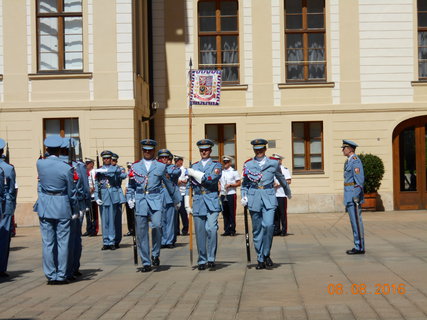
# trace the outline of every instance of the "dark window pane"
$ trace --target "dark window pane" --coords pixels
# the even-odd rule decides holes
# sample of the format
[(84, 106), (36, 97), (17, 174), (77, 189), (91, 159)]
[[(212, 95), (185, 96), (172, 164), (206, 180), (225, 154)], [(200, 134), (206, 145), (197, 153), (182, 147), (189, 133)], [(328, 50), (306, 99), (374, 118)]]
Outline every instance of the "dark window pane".
[(325, 66), (324, 64), (316, 63), (312, 63), (314, 64), (309, 64), (308, 69), (309, 75), (309, 79), (324, 79), (325, 77)]
[(223, 67), (222, 70), (222, 80), (226, 82), (237, 82), (239, 78), (238, 76), (239, 68), (237, 67)]
[(223, 36), (222, 38), (221, 36), (222, 50), (232, 50), (237, 51), (238, 49), (238, 45), (237, 36)]
[(416, 156), (415, 133), (415, 127), (405, 129), (400, 135), (399, 138), (400, 151), (399, 149), (400, 157), (400, 191), (417, 191), (416, 168)]
[(209, 36), (207, 37), (200, 37), (200, 63), (203, 64), (216, 64), (217, 60), (216, 44), (216, 40), (214, 36)]
[(287, 61), (303, 61), (303, 50), (301, 49), (288, 49), (287, 52)]
[(323, 13), (324, 3), (324, 1), (322, 0), (307, 0), (307, 9), (308, 13)]
[(301, 64), (288, 64), (287, 67), (287, 79), (292, 80), (301, 80), (304, 78), (303, 69), (303, 65)]
[(311, 169), (313, 170), (322, 169), (321, 155), (317, 155), (316, 156), (312, 156), (310, 157), (311, 165)]
[(202, 36), (204, 37), (200, 37), (200, 50), (206, 51), (207, 50), (211, 50), (215, 51), (216, 49), (216, 37), (214, 36)]
[(324, 26), (324, 15), (322, 14), (308, 14), (307, 16), (307, 20), (308, 28), (313, 28), (311, 29), (318, 28), (323, 28)]
[(291, 49), (296, 48), (302, 48), (303, 46), (302, 34), (288, 34), (286, 37), (286, 42), (287, 48)]
[(427, 78), (427, 61), (424, 61), (419, 63), (419, 77), (422, 78)]
[(322, 33), (311, 33), (313, 34), (308, 34), (308, 46), (313, 49), (316, 48), (324, 48), (324, 34)]
[(302, 0), (286, 0), (285, 5), (286, 14), (287, 13), (302, 13)]
[(418, 32), (418, 45), (421, 46), (427, 46), (427, 32)]
[(221, 11), (221, 16), (228, 15), (237, 15), (237, 11), (238, 7), (237, 5), (237, 1), (232, 1), (234, 2), (228, 1), (221, 1), (220, 7)]
[(427, 59), (427, 47), (420, 47), (418, 51), (419, 51), (419, 59)]
[(38, 11), (40, 13), (54, 13), (58, 12), (58, 0), (39, 0)]
[(210, 18), (212, 17), (206, 18), (207, 17), (203, 17), (199, 19), (200, 26), (199, 27), (201, 32), (212, 32), (216, 31), (216, 21), (215, 17)]
[(427, 1), (425, 0), (418, 0), (417, 3), (418, 11), (427, 11)]
[(237, 31), (237, 17), (221, 17), (221, 31)]
[(418, 13), (418, 26), (421, 27), (426, 27), (427, 25), (427, 13)]
[(286, 15), (286, 28), (289, 29), (301, 29), (302, 27), (302, 15)]
[(209, 2), (199, 2), (199, 16), (211, 16), (215, 17), (216, 13), (216, 9), (214, 0)]
[(238, 64), (239, 60), (238, 55), (238, 51), (223, 51), (222, 54), (222, 63), (227, 64), (231, 63), (236, 64)]
[[(320, 138), (321, 136), (322, 126), (320, 122), (312, 122), (314, 123), (310, 123), (310, 130), (309, 128), (310, 134), (310, 138)], [(316, 152), (312, 150), (312, 153), (316, 153)]]
[(309, 49), (308, 54), (308, 61), (315, 62), (323, 62), (324, 60), (324, 49)]

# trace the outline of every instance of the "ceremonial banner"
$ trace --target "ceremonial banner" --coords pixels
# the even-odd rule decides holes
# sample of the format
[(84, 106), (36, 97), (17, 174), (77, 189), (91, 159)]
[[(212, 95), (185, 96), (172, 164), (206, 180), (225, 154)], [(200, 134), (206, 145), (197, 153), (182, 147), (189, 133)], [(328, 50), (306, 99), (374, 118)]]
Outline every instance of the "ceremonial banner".
[(221, 70), (191, 70), (191, 79), (190, 98), (191, 104), (198, 105), (219, 105), (220, 101), (221, 79)]

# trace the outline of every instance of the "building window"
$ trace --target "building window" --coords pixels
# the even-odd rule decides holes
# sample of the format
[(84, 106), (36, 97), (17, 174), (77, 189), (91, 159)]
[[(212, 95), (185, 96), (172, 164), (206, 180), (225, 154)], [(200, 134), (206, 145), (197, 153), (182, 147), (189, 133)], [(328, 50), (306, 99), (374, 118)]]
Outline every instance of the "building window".
[(419, 80), (423, 81), (427, 81), (427, 2), (423, 0), (417, 0), (418, 16), (418, 58), (419, 76)]
[(51, 135), (58, 135), (58, 134), (62, 137), (72, 138), (75, 152), (77, 160), (82, 158), (79, 131), (79, 123), (78, 118), (57, 118), (55, 119), (43, 119), (43, 133), (44, 139)]
[(83, 71), (83, 44), (82, 11), (82, 0), (37, 0), (37, 40), (38, 72), (48, 72)]
[(292, 125), (293, 160), (293, 172), (304, 171), (323, 172), (323, 122), (293, 122)]
[(286, 78), (287, 82), (326, 82), (326, 77), (325, 31), (325, 16), (324, 12), (325, 6), (324, 0), (285, 0), (285, 26), (286, 66)]
[(199, 63), (199, 69), (215, 69), (222, 70), (222, 80), (223, 84), (234, 84), (239, 83), (239, 49), (238, 44), (239, 40), (238, 23), (238, 1), (232, 0), (202, 0), (198, 2), (198, 15)]
[(211, 158), (214, 160), (221, 161), (223, 155), (233, 156), (233, 164), (235, 167), (237, 163), (236, 154), (236, 124), (205, 124), (205, 137), (212, 140), (215, 144), (212, 149)]

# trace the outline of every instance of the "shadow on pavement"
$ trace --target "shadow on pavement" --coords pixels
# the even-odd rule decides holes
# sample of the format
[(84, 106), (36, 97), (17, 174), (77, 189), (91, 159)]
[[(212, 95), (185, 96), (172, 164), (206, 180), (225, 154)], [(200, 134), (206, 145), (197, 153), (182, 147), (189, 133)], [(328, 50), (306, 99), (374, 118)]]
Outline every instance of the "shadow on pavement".
[(94, 278), (97, 274), (103, 271), (103, 270), (99, 268), (97, 269), (82, 269), (78, 270), (82, 273), (82, 276), (77, 279), (81, 281), (84, 280), (90, 280)]
[(13, 281), (17, 278), (23, 277), (21, 276), (24, 274), (33, 272), (33, 270), (16, 270), (14, 271), (7, 271), (7, 275), (8, 273), (9, 277), (4, 277), (0, 278), (0, 283), (8, 282)]
[(15, 246), (17, 247), (12, 247), (11, 246), (10, 251), (17, 251), (25, 249), (29, 248), (28, 247), (20, 246)]

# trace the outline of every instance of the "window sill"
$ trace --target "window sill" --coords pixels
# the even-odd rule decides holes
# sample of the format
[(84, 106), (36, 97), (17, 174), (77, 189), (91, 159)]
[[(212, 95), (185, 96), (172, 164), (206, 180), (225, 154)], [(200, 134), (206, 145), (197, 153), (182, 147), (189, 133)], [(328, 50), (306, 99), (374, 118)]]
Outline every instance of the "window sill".
[(333, 82), (305, 82), (303, 83), (279, 83), (278, 86), (279, 89), (300, 88), (331, 88), (335, 87), (335, 83)]
[(246, 84), (239, 84), (237, 85), (223, 85), (221, 88), (221, 90), (226, 91), (246, 91), (248, 89), (248, 85)]
[(427, 81), (411, 81), (411, 85), (414, 86), (427, 86)]
[(29, 81), (30, 80), (41, 80), (62, 79), (92, 79), (93, 75), (91, 72), (83, 72), (79, 73), (46, 73), (28, 74)]
[(292, 175), (323, 175), (326, 173), (323, 170), (319, 171), (297, 171), (293, 170), (292, 173)]

